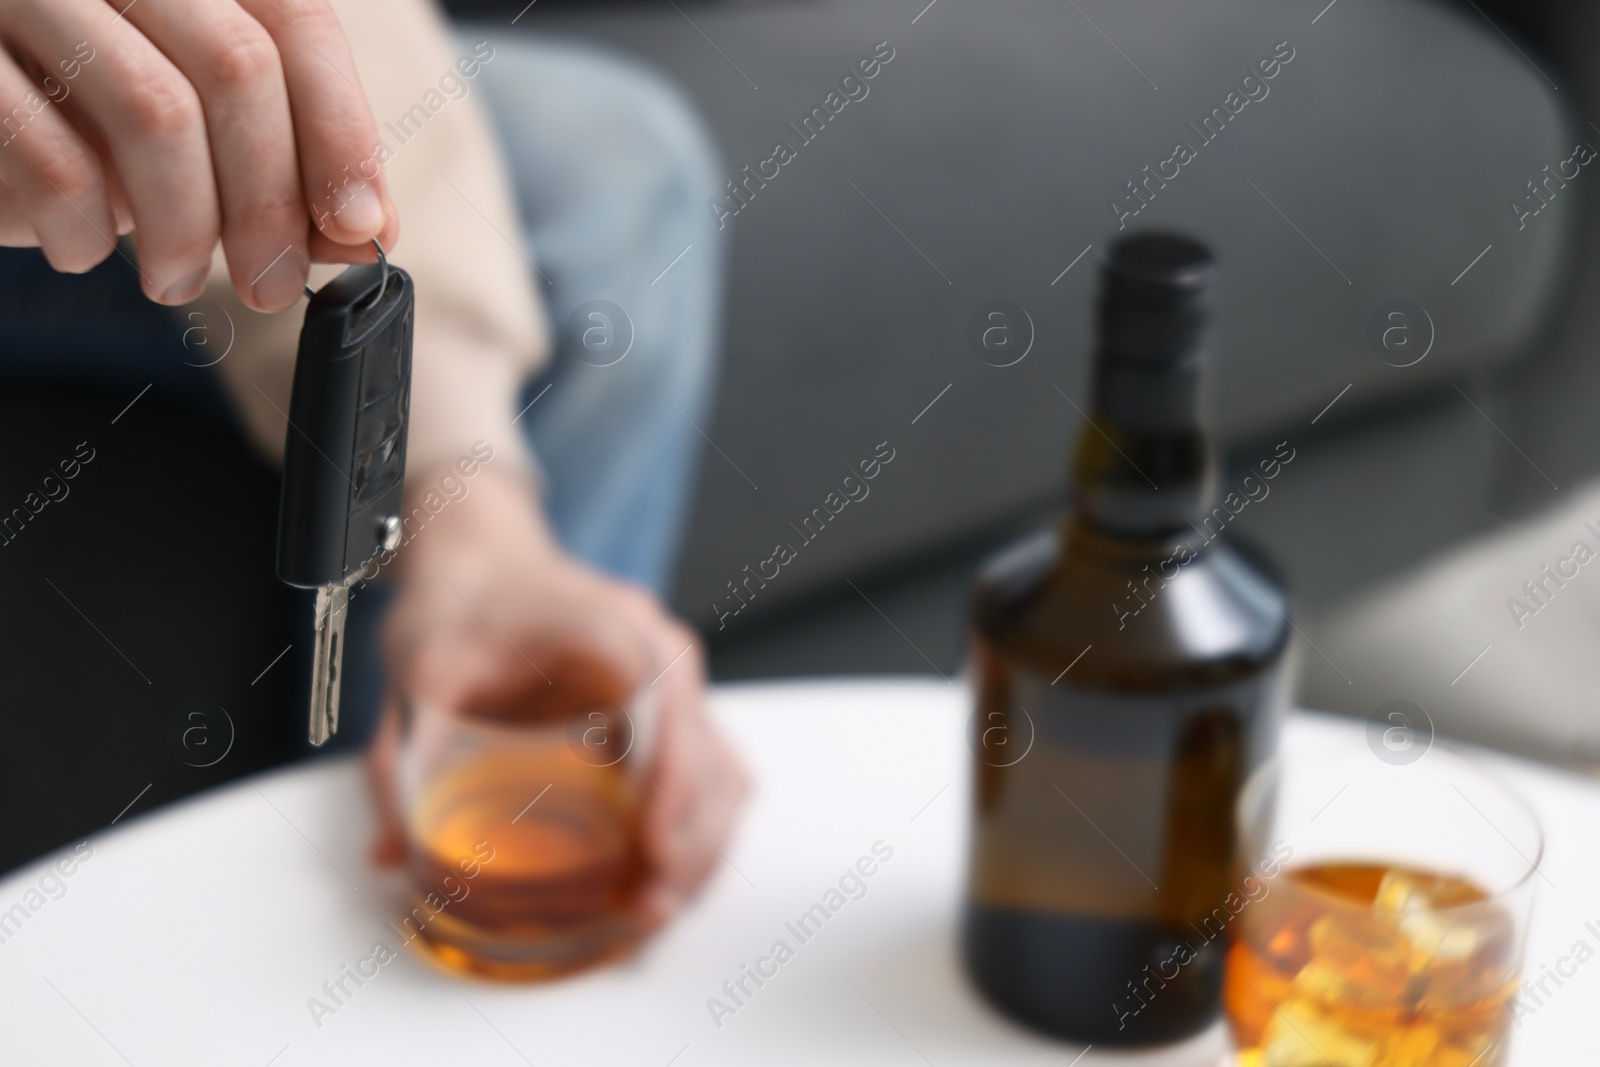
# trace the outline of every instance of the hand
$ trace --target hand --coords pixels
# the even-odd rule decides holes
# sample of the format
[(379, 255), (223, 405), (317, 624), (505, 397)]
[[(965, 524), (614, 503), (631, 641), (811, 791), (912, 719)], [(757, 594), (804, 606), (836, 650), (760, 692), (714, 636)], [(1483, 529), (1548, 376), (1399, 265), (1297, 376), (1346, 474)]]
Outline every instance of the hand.
[[(661, 713), (656, 752), (646, 776), (643, 829), (651, 875), (641, 901), (646, 928), (656, 928), (693, 895), (720, 861), (748, 784), (739, 762), (706, 715), (704, 658), (696, 635), (669, 615), (646, 591), (595, 572), (565, 555), (545, 527), (521, 478), (484, 466), (470, 482), (467, 497), (448, 504), (397, 553), (399, 591), (386, 626), (385, 651), (392, 686), (436, 707), (467, 708), (527, 687), (531, 668), (517, 645), (535, 646), (541, 634), (601, 631), (588, 623), (620, 621), (643, 641), (647, 656), (596, 647), (593, 653), (639, 684), (654, 683)], [(373, 855), (379, 864), (397, 864), (404, 858), (405, 841), (393, 787), (399, 740), (398, 706), (391, 696), (368, 760), (380, 821)]]
[(399, 227), (377, 159), (378, 134), (342, 29), (327, 0), (0, 0), (0, 79), (0, 246), (39, 246), (56, 270), (84, 273), (112, 254), (116, 235), (136, 232), (143, 290), (149, 298), (170, 306), (200, 296), (218, 239), (222, 241), (234, 287), (245, 304), (260, 312), (280, 311), (301, 298), (310, 262), (373, 262), (372, 238), (392, 249)]

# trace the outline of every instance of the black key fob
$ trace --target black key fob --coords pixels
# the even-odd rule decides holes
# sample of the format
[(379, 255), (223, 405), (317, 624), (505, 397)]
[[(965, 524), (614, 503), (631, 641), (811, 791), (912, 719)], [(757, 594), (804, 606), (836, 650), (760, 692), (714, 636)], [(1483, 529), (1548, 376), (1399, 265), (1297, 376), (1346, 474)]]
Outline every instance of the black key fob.
[(276, 574), (286, 584), (304, 588), (349, 585), (376, 555), (397, 545), (402, 532), (400, 514), (405, 466), (412, 356), (414, 288), (407, 272), (383, 262), (349, 268), (311, 297), (301, 333), (290, 404), (279, 515)]

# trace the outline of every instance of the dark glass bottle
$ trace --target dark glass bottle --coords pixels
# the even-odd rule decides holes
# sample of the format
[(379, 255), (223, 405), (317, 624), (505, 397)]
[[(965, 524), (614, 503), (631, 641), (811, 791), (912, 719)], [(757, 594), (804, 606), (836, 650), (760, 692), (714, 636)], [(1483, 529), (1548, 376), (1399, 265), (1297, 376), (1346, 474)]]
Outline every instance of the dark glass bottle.
[(998, 556), (979, 577), (973, 612), (975, 819), (962, 945), (969, 974), (988, 999), (1009, 1015), (1041, 1030), (1096, 1045), (1153, 1043), (1181, 1038), (1205, 1028), (1218, 1014), (1234, 853), (1233, 805), (1245, 777), (1272, 751), (1288, 683), (1289, 599), (1274, 571), (1222, 532), (1231, 513), (1212, 509), (1216, 464), (1198, 414), (1202, 339), (1212, 261), (1205, 247), (1185, 237), (1146, 233), (1117, 242), (1101, 275), (1093, 411), (1076, 447), (1073, 511), (1058, 534), (1045, 533)]

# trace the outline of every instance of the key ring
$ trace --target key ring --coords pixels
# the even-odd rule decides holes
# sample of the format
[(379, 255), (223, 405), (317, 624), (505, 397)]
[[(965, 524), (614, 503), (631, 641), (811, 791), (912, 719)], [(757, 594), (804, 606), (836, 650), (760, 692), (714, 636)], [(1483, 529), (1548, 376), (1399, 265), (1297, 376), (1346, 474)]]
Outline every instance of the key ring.
[(385, 252), (380, 242), (375, 238), (371, 240), (377, 250), (379, 261), (382, 267), (382, 273), (377, 293), (369, 304), (357, 310), (369, 311), (376, 307), (382, 299), (385, 292), (390, 271)]
[[(377, 250), (379, 261), (382, 266), (382, 273), (379, 287), (372, 301), (357, 310), (366, 311), (370, 310), (380, 302), (386, 289), (390, 271), (385, 252), (380, 242), (375, 238), (371, 240)], [(305, 285), (304, 291), (307, 298), (312, 298), (317, 294), (309, 285)]]

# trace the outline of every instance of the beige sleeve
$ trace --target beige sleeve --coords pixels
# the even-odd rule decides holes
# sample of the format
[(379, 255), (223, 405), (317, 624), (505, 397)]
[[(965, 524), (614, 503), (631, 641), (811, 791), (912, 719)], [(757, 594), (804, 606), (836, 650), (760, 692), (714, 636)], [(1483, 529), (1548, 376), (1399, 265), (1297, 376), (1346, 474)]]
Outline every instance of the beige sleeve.
[[(534, 468), (513, 422), (521, 382), (547, 358), (547, 330), (503, 163), (473, 81), (462, 76), (458, 60), (494, 62), (491, 48), (459, 47), (430, 0), (332, 0), (351, 43), (360, 78), (376, 116), (390, 195), (400, 214), (401, 237), (390, 259), (413, 275), (417, 294), (408, 478), (463, 456), (478, 439), (493, 445), (497, 461), (528, 473)], [(234, 346), (217, 367), (257, 446), (277, 462), (282, 458), (295, 356), (305, 303), (273, 316), (249, 311), (233, 293), (219, 249), (205, 296), (225, 308), (234, 325)], [(313, 267), (311, 285), (317, 288), (343, 267)]]

